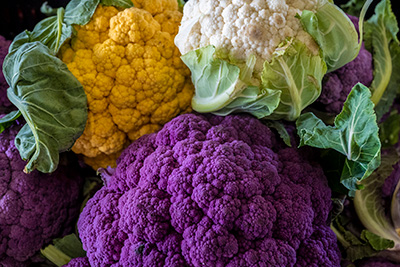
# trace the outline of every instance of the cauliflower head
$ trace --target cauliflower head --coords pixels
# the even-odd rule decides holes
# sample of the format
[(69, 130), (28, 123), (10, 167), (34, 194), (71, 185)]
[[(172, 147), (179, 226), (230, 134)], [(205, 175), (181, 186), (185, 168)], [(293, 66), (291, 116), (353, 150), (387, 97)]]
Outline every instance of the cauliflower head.
[(36, 170), (28, 174), (23, 172), (25, 164), (14, 144), (14, 139), (22, 125), (15, 124), (1, 133), (0, 138), (0, 266), (10, 267), (29, 266), (31, 259), (42, 247), (50, 242), (54, 238), (71, 232), (80, 210), (80, 189), (82, 181), (78, 173), (78, 167), (66, 162), (61, 161), (57, 170), (51, 174), (44, 174)]
[(316, 54), (319, 48), (310, 35), (304, 31), (299, 19), (295, 18), (296, 14), (301, 14), (302, 10), (306, 10), (315, 11), (318, 7), (320, 0), (270, 0), (266, 1), (260, 0), (225, 0), (221, 1), (205, 0), (191, 0), (185, 4), (183, 13), (182, 24), (191, 30), (185, 30), (182, 25), (180, 30), (175, 42), (182, 54), (186, 54), (190, 51), (209, 45), (214, 45), (217, 49), (218, 54), (220, 58), (231, 58), (235, 61), (244, 62), (252, 55), (256, 56), (255, 72), (253, 76), (257, 77), (261, 73), (265, 61), (270, 61), (273, 53), (280, 43), (288, 37), (294, 37), (303, 43)]
[(106, 184), (88, 202), (80, 216), (78, 223), (79, 234), (91, 266), (219, 266), (242, 267), (251, 266), (339, 266), (340, 256), (334, 233), (329, 228), (328, 216), (331, 206), (331, 193), (321, 167), (302, 150), (285, 147), (269, 128), (253, 117), (241, 115), (221, 117), (209, 115), (183, 114), (168, 122), (159, 132), (144, 136), (132, 143), (121, 155), (116, 169), (102, 173)]
[[(367, 86), (371, 85), (373, 78), (373, 66), (371, 53), (362, 45), (362, 46), (358, 55), (355, 59), (344, 66), (336, 70), (325, 75), (324, 77), (322, 89), (320, 97), (316, 100), (315, 105), (320, 110), (335, 114), (339, 114), (348, 95), (353, 87), (359, 82)], [(356, 17), (348, 15), (358, 32), (358, 23), (359, 19)]]
[(88, 119), (84, 133), (76, 142), (72, 149), (75, 153), (79, 153), (84, 155), (88, 164), (95, 168), (115, 165), (116, 159), (122, 150), (132, 141), (143, 135), (156, 131), (165, 123), (180, 113), (189, 111), (193, 88), (189, 77), (190, 72), (180, 59), (180, 54), (174, 43), (174, 38), (177, 32), (182, 13), (178, 11), (178, 4), (176, 0), (144, 0), (133, 1), (134, 7), (122, 10), (109, 6), (99, 5), (89, 23), (83, 26), (76, 27), (77, 34), (70, 42), (61, 48), (61, 59), (67, 64), (68, 68), (84, 87), (88, 100)]

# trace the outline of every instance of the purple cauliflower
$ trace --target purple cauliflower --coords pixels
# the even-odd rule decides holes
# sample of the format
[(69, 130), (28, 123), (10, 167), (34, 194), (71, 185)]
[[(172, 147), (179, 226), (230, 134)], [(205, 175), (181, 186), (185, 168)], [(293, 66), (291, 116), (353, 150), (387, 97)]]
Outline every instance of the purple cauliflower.
[[(331, 72), (325, 75), (323, 82), (322, 91), (320, 97), (316, 100), (315, 105), (320, 110), (335, 114), (339, 114), (341, 111), (344, 103), (353, 86), (359, 82), (369, 87), (373, 79), (373, 71), (372, 56), (370, 52), (362, 45), (361, 49), (358, 55), (355, 59), (336, 71)], [(349, 17), (358, 31), (358, 18), (349, 15)]]
[(75, 258), (71, 259), (71, 261), (67, 264), (62, 266), (65, 267), (90, 267), (90, 265), (87, 257), (78, 257), (80, 258)]
[(8, 85), (4, 77), (2, 70), (3, 63), (4, 59), (8, 52), (8, 49), (11, 43), (11, 41), (7, 40), (2, 36), (0, 36), (0, 107), (10, 108), (12, 104), (11, 103), (8, 99), (7, 96), (7, 91)]
[(57, 171), (51, 174), (44, 174), (37, 171), (27, 174), (23, 172), (25, 163), (20, 157), (19, 153), (14, 144), (14, 139), (21, 126), (16, 123), (0, 134), (0, 266), (5, 267), (28, 266), (32, 257), (46, 244), (54, 238), (59, 237), (71, 231), (78, 217), (80, 205), (80, 188), (82, 179), (79, 178), (77, 170), (70, 162), (63, 162), (63, 156)]
[(284, 146), (269, 128), (253, 117), (245, 115), (234, 115), (223, 117), (209, 115), (185, 114), (170, 121), (159, 132), (141, 137), (127, 148), (118, 160), (117, 168), (112, 172), (108, 171), (103, 174), (105, 185), (88, 202), (80, 216), (78, 223), (78, 231), (91, 266), (225, 266), (230, 267), (263, 266), (340, 266), (340, 254), (334, 233), (329, 229), (328, 214), (331, 208), (331, 193), (321, 167), (308, 156), (303, 150)]

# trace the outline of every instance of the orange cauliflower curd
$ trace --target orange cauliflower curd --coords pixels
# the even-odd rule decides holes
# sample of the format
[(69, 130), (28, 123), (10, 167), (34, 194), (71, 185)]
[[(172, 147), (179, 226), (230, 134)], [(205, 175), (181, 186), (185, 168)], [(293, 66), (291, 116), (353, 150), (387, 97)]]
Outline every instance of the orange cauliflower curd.
[(72, 149), (76, 153), (83, 154), (87, 163), (96, 169), (100, 167), (115, 166), (117, 158), (122, 150), (132, 141), (145, 134), (151, 133), (157, 130), (164, 124), (177, 115), (189, 111), (191, 99), (194, 90), (190, 78), (190, 72), (180, 59), (181, 54), (174, 44), (174, 38), (177, 33), (182, 16), (176, 0), (133, 0), (134, 7), (122, 10), (111, 6), (105, 6), (99, 5), (89, 23), (83, 26), (76, 26), (77, 33), (75, 37), (61, 48), (60, 58), (67, 64), (68, 68), (84, 87), (88, 100), (88, 118), (83, 135), (77, 140)]

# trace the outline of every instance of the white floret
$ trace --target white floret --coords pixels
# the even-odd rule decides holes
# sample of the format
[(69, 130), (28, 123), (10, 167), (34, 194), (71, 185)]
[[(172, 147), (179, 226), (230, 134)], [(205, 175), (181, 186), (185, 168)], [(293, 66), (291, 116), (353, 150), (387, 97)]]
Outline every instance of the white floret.
[(178, 35), (176, 36), (175, 43), (182, 54), (209, 45), (214, 45), (219, 54), (224, 54), (227, 59), (245, 62), (250, 55), (255, 54), (257, 59), (255, 68), (256, 72), (262, 72), (263, 64), (266, 60), (271, 60), (272, 54), (277, 46), (288, 37), (295, 37), (307, 45), (314, 53), (318, 53), (318, 47), (309, 34), (304, 31), (299, 21), (294, 15), (301, 14), (302, 10), (308, 10), (315, 11), (322, 0), (199, 0), (189, 0), (184, 7), (182, 20)]

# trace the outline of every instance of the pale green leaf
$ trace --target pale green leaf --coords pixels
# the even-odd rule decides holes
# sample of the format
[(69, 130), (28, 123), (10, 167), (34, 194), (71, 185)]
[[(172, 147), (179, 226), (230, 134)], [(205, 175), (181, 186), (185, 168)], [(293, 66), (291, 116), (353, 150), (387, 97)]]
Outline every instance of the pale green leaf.
[(281, 91), (281, 101), (278, 106), (268, 118), (273, 119), (281, 119), (294, 120), (299, 117), (302, 110), (316, 100), (319, 96), (321, 92), (321, 81), (327, 70), (325, 62), (320, 55), (313, 55), (311, 51), (302, 43), (295, 39), (288, 39), (281, 44), (275, 52), (271, 62), (265, 61), (261, 78), (262, 80), (262, 88)]
[(393, 240), (395, 244), (400, 245), (400, 238), (390, 218), (386, 215), (385, 208), (382, 201), (382, 187), (386, 179), (393, 171), (393, 165), (399, 160), (399, 156), (395, 152), (391, 152), (382, 156), (382, 162), (379, 168), (360, 183), (364, 186), (363, 190), (356, 191), (354, 199), (354, 205), (358, 216), (363, 225), (371, 232), (381, 237), (389, 240)]

